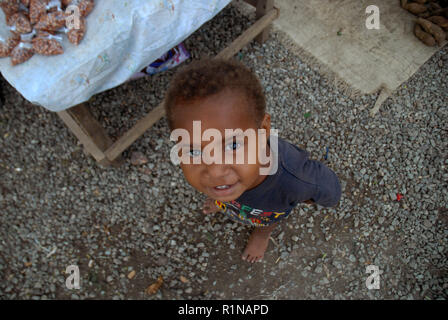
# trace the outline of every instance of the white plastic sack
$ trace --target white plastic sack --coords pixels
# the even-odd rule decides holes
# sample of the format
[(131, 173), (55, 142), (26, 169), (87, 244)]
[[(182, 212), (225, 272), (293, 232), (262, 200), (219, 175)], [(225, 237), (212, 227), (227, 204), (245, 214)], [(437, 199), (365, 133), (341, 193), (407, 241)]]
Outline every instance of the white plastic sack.
[[(91, 96), (119, 85), (129, 79), (133, 74), (157, 59), (167, 51), (185, 39), (224, 8), (232, 0), (96, 0), (94, 9), (87, 18), (87, 32), (79, 46), (74, 46), (64, 37), (63, 45), (65, 52), (61, 55), (48, 57), (36, 55), (26, 62), (13, 67), (9, 58), (0, 58), (0, 70), (4, 78), (29, 101), (53, 111), (60, 111), (89, 100)], [(0, 9), (0, 35), (6, 39), (9, 35), (4, 16)]]

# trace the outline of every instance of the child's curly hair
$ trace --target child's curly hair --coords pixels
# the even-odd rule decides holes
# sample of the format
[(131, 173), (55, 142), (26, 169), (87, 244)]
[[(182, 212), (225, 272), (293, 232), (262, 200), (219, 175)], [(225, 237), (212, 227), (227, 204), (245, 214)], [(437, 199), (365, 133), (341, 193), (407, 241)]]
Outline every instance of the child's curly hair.
[(234, 89), (239, 91), (246, 96), (251, 103), (255, 119), (259, 125), (265, 114), (266, 105), (264, 93), (260, 82), (253, 72), (242, 64), (233, 60), (215, 59), (208, 58), (195, 61), (177, 72), (171, 82), (165, 98), (165, 108), (168, 121), (170, 128), (173, 128), (172, 117), (174, 107), (180, 102), (188, 102), (198, 98), (204, 98), (219, 93), (225, 89)]

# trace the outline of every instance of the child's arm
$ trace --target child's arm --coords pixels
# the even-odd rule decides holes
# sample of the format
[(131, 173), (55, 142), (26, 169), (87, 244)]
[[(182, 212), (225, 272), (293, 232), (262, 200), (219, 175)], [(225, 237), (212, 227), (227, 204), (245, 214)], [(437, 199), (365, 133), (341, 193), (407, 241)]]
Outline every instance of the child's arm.
[(313, 160), (307, 160), (304, 164), (303, 169), (303, 173), (308, 181), (312, 181), (314, 186), (312, 187), (313, 191), (309, 200), (320, 205), (327, 207), (335, 206), (339, 201), (341, 197), (341, 188), (339, 180), (335, 173), (325, 165), (317, 161)]

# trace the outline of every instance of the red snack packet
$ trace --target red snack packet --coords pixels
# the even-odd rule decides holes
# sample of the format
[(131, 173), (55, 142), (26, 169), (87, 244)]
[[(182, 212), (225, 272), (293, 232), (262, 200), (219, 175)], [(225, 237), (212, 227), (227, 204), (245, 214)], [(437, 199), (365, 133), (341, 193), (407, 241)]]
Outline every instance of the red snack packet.
[(50, 35), (56, 35), (57, 32), (53, 31), (37, 30), (37, 35), (35, 36), (40, 37), (48, 37)]
[(39, 30), (43, 30), (56, 31), (61, 28), (65, 26), (66, 22), (66, 16), (64, 12), (62, 11), (55, 11), (41, 16), (38, 23), (35, 25), (35, 29)]
[(64, 51), (60, 41), (62, 41), (62, 38), (58, 36), (54, 36), (50, 34), (46, 35), (48, 36), (39, 36), (35, 38), (32, 40), (33, 48), (34, 52), (39, 54), (48, 56), (51, 55), (55, 55), (62, 54)]
[(48, 5), (49, 0), (30, 0), (29, 8), (29, 12), (30, 20), (31, 24), (35, 24), (39, 21), (40, 17), (46, 13), (47, 9), (46, 8), (47, 3)]
[(4, 0), (0, 1), (0, 6), (5, 14), (7, 16), (12, 15), (17, 12), (19, 11), (19, 2), (16, 0)]
[(11, 25), (12, 26), (11, 31), (20, 33), (25, 34), (25, 33), (29, 33), (32, 31), (32, 27), (30, 22), (28, 18), (21, 12), (20, 12), (13, 14), (8, 21)]
[(67, 32), (67, 35), (68, 39), (72, 44), (77, 45), (80, 43), (84, 36), (86, 31), (86, 22), (84, 18), (81, 18), (80, 21), (80, 28), (78, 29), (72, 29)]
[(12, 26), (14, 23), (14, 22), (13, 18), (16, 13), (12, 13), (14, 14), (8, 15), (5, 14), (6, 25), (8, 26)]
[(2, 9), (5, 15), (6, 21), (7, 26), (12, 26), (13, 22), (11, 19), (13, 15), (20, 11), (19, 2), (16, 0), (0, 0), (0, 6)]
[(22, 42), (21, 42), (12, 50), (11, 55), (11, 62), (13, 66), (20, 64), (30, 59), (34, 54), (34, 52), (31, 44)]
[(47, 11), (49, 12), (60, 11), (62, 10), (61, 5), (61, 1), (59, 0), (50, 0), (46, 6)]
[(93, 10), (94, 6), (94, 0), (62, 0), (63, 5), (65, 5), (67, 7), (71, 5), (73, 5), (78, 7), (80, 11), (80, 15), (83, 17), (85, 17)]
[(5, 41), (2, 39), (0, 39), (0, 57), (6, 57), (10, 56), (11, 53), (15, 47), (19, 44), (20, 40), (16, 37), (10, 37)]

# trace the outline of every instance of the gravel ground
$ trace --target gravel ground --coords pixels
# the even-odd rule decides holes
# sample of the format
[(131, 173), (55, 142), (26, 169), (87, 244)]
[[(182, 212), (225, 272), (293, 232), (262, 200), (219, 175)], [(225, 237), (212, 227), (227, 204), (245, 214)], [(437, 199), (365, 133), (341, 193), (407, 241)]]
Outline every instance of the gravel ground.
[[(258, 74), (265, 88), (273, 124), (280, 136), (307, 149), (314, 159), (322, 160), (340, 176), (344, 190), (341, 201), (336, 208), (297, 207), (274, 233), (263, 262), (252, 265), (239, 259), (251, 229), (236, 224), (219, 215), (205, 217), (200, 212), (203, 196), (188, 186), (179, 169), (169, 162), (169, 132), (164, 119), (160, 121), (124, 153), (125, 164), (118, 168), (102, 168), (84, 154), (82, 147), (54, 113), (28, 103), (2, 78), (2, 85), (6, 101), (0, 113), (0, 238), (0, 297), (4, 299), (341, 299), (444, 299), (448, 298), (447, 259), (447, 180), (447, 109), (448, 47), (441, 49), (387, 100), (375, 118), (368, 117), (377, 95), (365, 95), (352, 100), (282, 44), (280, 34), (274, 33), (264, 46), (253, 42), (237, 56)], [(120, 135), (161, 100), (173, 72), (169, 72), (136, 81), (95, 96), (90, 102), (93, 112), (114, 138)], [(244, 16), (231, 5), (214, 19), (206, 24), (185, 42), (194, 57), (216, 54), (255, 19)], [(81, 290), (70, 290), (65, 287), (66, 267), (73, 264), (80, 266)], [(377, 265), (381, 271), (379, 290), (366, 289), (366, 265)], [(165, 280), (161, 288), (155, 295), (147, 295), (144, 290), (160, 276)], [(139, 151), (150, 160), (144, 165), (131, 165), (130, 154)], [(328, 160), (323, 159), (326, 147), (330, 147)], [(395, 199), (398, 192), (404, 196), (400, 202)]]

